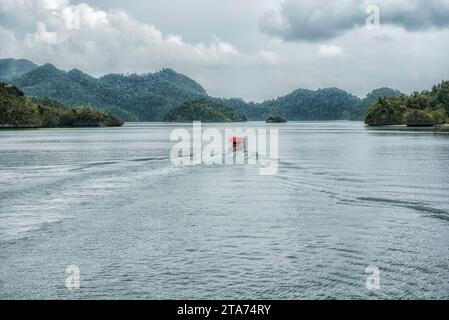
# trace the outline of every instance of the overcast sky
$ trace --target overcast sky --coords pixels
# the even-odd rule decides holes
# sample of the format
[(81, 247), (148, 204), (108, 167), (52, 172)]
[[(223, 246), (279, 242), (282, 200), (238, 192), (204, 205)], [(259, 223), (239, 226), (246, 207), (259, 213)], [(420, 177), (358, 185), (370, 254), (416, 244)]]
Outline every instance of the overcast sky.
[[(76, 68), (96, 76), (108, 73), (140, 73), (153, 72), (165, 67), (170, 67), (195, 79), (213, 96), (238, 97), (258, 101), (283, 95), (297, 88), (339, 87), (362, 97), (376, 87), (388, 86), (407, 92), (430, 88), (433, 84), (449, 77), (449, 0), (271, 0), (35, 0), (0, 0), (0, 57), (27, 58), (39, 64), (49, 62), (65, 70)], [(373, 12), (370, 6), (375, 5), (380, 9), (380, 28), (367, 28), (366, 20)]]

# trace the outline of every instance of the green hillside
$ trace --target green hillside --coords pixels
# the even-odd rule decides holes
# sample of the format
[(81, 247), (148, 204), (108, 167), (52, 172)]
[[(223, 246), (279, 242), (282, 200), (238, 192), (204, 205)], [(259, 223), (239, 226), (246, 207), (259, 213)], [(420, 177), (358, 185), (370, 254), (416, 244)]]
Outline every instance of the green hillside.
[(167, 122), (191, 122), (195, 121), (210, 122), (243, 122), (247, 120), (245, 116), (241, 113), (224, 106), (209, 99), (196, 99), (186, 102), (179, 106), (172, 108), (163, 120)]
[(68, 72), (63, 71), (50, 64), (46, 64), (16, 78), (12, 83), (31, 96), (44, 96), (56, 99), (73, 106), (80, 105), (92, 105), (121, 118), (127, 121), (161, 121), (167, 112), (172, 106), (186, 101), (194, 97), (206, 96), (205, 90), (198, 84), (187, 77), (177, 73), (168, 68), (154, 74), (136, 75), (107, 75), (97, 79), (75, 69)]
[(385, 87), (379, 88), (372, 91), (363, 99), (361, 100), (359, 105), (357, 106), (351, 111), (350, 120), (354, 120), (361, 121), (365, 118), (366, 113), (371, 105), (376, 102), (380, 98), (385, 98), (398, 97), (403, 94), (397, 90)]
[(48, 98), (34, 98), (26, 97), (23, 92), (14, 86), (9, 86), (0, 81), (0, 128), (29, 128), (52, 127), (86, 127), (109, 126), (121, 126), (124, 122), (114, 117), (89, 107), (69, 108), (65, 107), (62, 103)]
[(360, 104), (360, 99), (349, 93), (340, 89), (334, 88), (326, 88), (314, 91), (312, 90), (298, 89), (292, 93), (274, 100), (267, 101), (261, 104), (262, 118), (264, 119), (272, 114), (277, 114), (292, 121), (295, 120), (337, 120), (348, 119), (352, 110)]
[(196, 98), (205, 98), (244, 115), (247, 119), (264, 121), (271, 115), (276, 114), (292, 121), (299, 120), (363, 120), (368, 108), (381, 97), (396, 97), (400, 95), (399, 91), (387, 88), (382, 88), (374, 90), (363, 100), (343, 90), (336, 88), (327, 88), (315, 90), (299, 89), (289, 94), (260, 103), (248, 102), (240, 98), (227, 99), (210, 97), (202, 86), (188, 77), (169, 69), (164, 69), (158, 72), (139, 75), (110, 74), (99, 78), (93, 77), (79, 70), (74, 69), (68, 72), (61, 70), (50, 64), (38, 66), (28, 60), (0, 59), (0, 74), (10, 79), (9, 83), (15, 85), (29, 96), (46, 97), (56, 99), (70, 106), (84, 105), (93, 106), (127, 121), (163, 121), (170, 109)]
[(431, 91), (416, 92), (411, 95), (402, 95), (398, 97), (384, 98), (379, 98), (368, 110), (364, 121), (369, 125), (397, 125), (420, 126), (431, 126), (446, 123), (448, 122), (449, 108), (449, 81), (444, 81), (439, 84), (434, 86)]

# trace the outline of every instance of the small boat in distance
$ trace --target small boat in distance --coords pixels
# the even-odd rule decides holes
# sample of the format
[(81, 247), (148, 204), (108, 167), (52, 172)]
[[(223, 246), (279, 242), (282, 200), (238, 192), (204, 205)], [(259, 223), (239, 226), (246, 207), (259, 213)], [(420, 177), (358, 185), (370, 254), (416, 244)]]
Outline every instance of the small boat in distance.
[(229, 139), (230, 146), (230, 150), (231, 150), (234, 152), (241, 151), (245, 151), (246, 143), (246, 138), (235, 137), (235, 136)]

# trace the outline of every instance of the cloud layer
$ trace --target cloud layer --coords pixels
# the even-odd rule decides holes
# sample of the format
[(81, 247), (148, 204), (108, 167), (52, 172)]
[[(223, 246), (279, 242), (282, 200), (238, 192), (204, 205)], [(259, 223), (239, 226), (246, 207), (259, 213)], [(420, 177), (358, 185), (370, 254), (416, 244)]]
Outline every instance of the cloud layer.
[(444, 28), (449, 27), (449, 0), (398, 0), (394, 1), (384, 0), (371, 1), (367, 0), (342, 0), (338, 1), (320, 0), (286, 0), (277, 7), (269, 11), (261, 20), (261, 30), (269, 34), (290, 41), (318, 41), (335, 38), (351, 30), (365, 26), (367, 18), (374, 13), (369, 7), (376, 5), (380, 11), (380, 24), (398, 26), (410, 31)]
[(429, 88), (435, 83), (449, 78), (449, 46), (448, 11), (449, 1), (397, 0), (393, 1), (379, 0), (381, 28), (374, 30), (364, 28), (367, 2), (359, 0), (244, 0), (213, 1), (209, 0), (132, 0), (0, 0), (0, 58), (12, 57), (29, 59), (39, 64), (50, 62), (66, 70), (77, 68), (97, 76), (108, 73), (137, 73), (154, 72), (167, 66), (189, 76), (201, 83), (212, 96), (239, 97), (258, 101), (286, 94), (297, 88), (339, 87), (360, 96), (377, 87), (388, 86), (407, 92)]
[[(129, 16), (126, 12), (119, 10), (104, 11), (96, 9), (85, 3), (73, 5), (67, 0), (0, 0), (0, 40), (2, 44), (2, 55), (22, 54), (26, 51), (28, 58), (41, 62), (45, 59), (61, 66), (75, 66), (89, 70), (95, 73), (101, 73), (108, 70), (112, 72), (142, 72), (142, 66), (147, 66), (150, 60), (153, 71), (168, 65), (175, 67), (189, 65), (193, 67), (217, 67), (226, 65), (239, 55), (238, 49), (212, 35), (208, 43), (187, 43), (181, 36), (173, 34), (164, 34), (154, 26), (142, 23)], [(25, 12), (35, 17), (35, 25), (21, 24), (16, 22), (22, 20), (21, 15)], [(12, 21), (16, 21), (14, 29), (10, 29)], [(21, 32), (17, 32), (17, 28), (24, 28)]]

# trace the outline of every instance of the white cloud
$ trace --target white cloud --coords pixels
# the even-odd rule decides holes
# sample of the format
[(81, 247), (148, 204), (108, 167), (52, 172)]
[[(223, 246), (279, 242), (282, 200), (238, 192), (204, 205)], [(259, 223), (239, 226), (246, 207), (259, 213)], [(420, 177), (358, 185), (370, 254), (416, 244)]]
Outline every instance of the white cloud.
[(0, 43), (2, 43), (1, 51), (4, 57), (8, 57), (13, 56), (17, 51), (16, 45), (17, 41), (14, 32), (11, 31), (4, 28), (0, 25)]
[[(398, 0), (393, 3), (376, 0), (378, 4), (388, 3), (387, 7), (381, 6), (381, 28), (377, 30), (354, 27), (339, 18), (347, 16), (350, 22), (354, 10), (344, 11), (354, 0), (328, 1), (320, 0), (296, 2), (297, 6), (277, 6), (278, 0), (231, 0), (224, 1), (188, 0), (135, 0), (126, 2), (119, 0), (46, 0), (45, 5), (36, 6), (39, 0), (0, 0), (0, 58), (27, 58), (39, 64), (50, 62), (63, 69), (77, 68), (94, 75), (133, 72), (138, 73), (153, 72), (167, 66), (187, 75), (201, 83), (211, 95), (259, 100), (277, 97), (298, 88), (339, 87), (361, 96), (376, 87), (389, 86), (407, 92), (429, 88), (433, 84), (449, 77), (449, 42), (449, 30), (443, 27), (448, 20), (444, 20), (449, 4), (447, 0), (422, 1)], [(271, 24), (283, 32), (268, 35), (260, 31), (259, 21), (270, 6), (279, 9), (272, 11)], [(336, 30), (335, 38), (325, 42), (315, 40), (330, 35), (329, 30)], [(311, 37), (316, 41), (285, 41)], [(302, 25), (297, 23), (297, 13), (305, 18)], [(412, 12), (415, 28), (408, 18)], [(367, 13), (363, 10), (362, 21), (363, 25)]]
[(320, 45), (318, 51), (319, 55), (325, 58), (331, 58), (344, 56), (344, 52), (343, 48), (335, 45)]
[(61, 10), (61, 11), (69, 6), (69, 1), (67, 0), (37, 0), (37, 6), (43, 9), (50, 10)]
[(58, 43), (58, 33), (54, 32), (51, 32), (47, 31), (47, 28), (44, 22), (40, 21), (37, 21), (37, 29), (35, 33), (27, 35), (25, 42), (29, 45), (27, 46), (46, 45), (54, 45)]
[[(129, 16), (126, 12), (119, 10), (104, 11), (96, 9), (85, 3), (73, 5), (67, 0), (38, 0), (36, 10), (37, 21), (34, 30), (29, 31), (21, 38), (9, 35), (0, 48), (0, 56), (11, 55), (11, 48), (15, 48), (16, 55), (23, 55), (27, 58), (43, 63), (43, 59), (50, 61), (61, 67), (69, 68), (75, 67), (99, 74), (109, 72), (142, 72), (142, 66), (147, 66), (151, 64), (151, 69), (155, 70), (167, 66), (184, 69), (187, 64), (190, 68), (199, 67), (213, 67), (229, 64), (240, 53), (234, 46), (213, 36), (208, 43), (189, 43), (183, 40), (181, 36), (172, 34), (165, 35), (153, 25), (142, 23)], [(11, 19), (13, 15), (20, 15), (20, 12), (30, 10), (35, 3), (31, 1), (20, 1), (0, 0), (0, 5)], [(12, 30), (5, 29), (13, 34)]]

